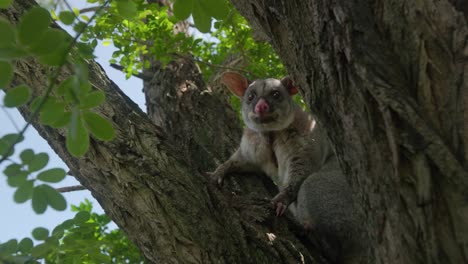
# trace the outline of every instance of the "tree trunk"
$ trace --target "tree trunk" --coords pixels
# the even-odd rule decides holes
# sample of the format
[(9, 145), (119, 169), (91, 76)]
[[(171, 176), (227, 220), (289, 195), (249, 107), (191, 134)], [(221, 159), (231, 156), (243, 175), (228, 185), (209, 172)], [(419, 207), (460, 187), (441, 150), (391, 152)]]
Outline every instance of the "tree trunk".
[[(465, 17), (447, 2), (363, 1), (266, 1), (232, 0), (237, 7), (263, 36), (271, 41), (299, 86), (308, 105), (327, 129), (343, 168), (354, 190), (356, 201), (367, 216), (365, 225), (372, 243), (370, 263), (466, 263), (468, 229), (463, 214), (467, 188), (466, 160), (468, 135), (464, 113), (466, 80), (467, 30)], [(90, 151), (82, 159), (73, 158), (66, 150), (64, 132), (33, 122), (34, 126), (66, 163), (77, 179), (89, 189), (107, 213), (132, 239), (151, 263), (324, 263), (313, 242), (301, 235), (299, 230), (288, 217), (276, 218), (268, 203), (275, 186), (259, 175), (242, 175), (222, 189), (210, 183), (202, 173), (229, 156), (238, 142), (240, 127), (223, 97), (209, 91), (190, 60), (177, 59), (164, 70), (155, 69), (155, 77), (145, 83), (150, 118), (139, 110), (105, 75), (99, 65), (93, 62), (89, 64), (91, 82), (95, 88), (105, 91), (107, 100), (97, 111), (112, 121), (117, 133), (116, 139), (110, 142), (91, 141)], [(16, 62), (15, 83), (25, 83), (33, 87), (35, 96), (43, 94), (47, 83), (46, 69), (33, 59)], [(30, 0), (19, 0), (9, 9), (0, 14), (13, 22), (34, 3)], [(25, 118), (31, 114), (27, 106), (20, 109)], [(66, 78), (68, 72), (63, 72), (61, 79)]]
[[(88, 153), (82, 158), (74, 158), (66, 151), (64, 131), (50, 128), (33, 119), (32, 124), (70, 168), (72, 173), (92, 194), (111, 218), (140, 249), (150, 263), (291, 263), (306, 262), (325, 263), (310, 239), (303, 236), (290, 217), (276, 218), (269, 201), (276, 189), (270, 181), (259, 174), (228, 181), (226, 188), (221, 189), (209, 181), (203, 172), (215, 169), (215, 164), (224, 161), (234, 149), (240, 139), (240, 125), (234, 113), (221, 95), (212, 94), (203, 82), (192, 61), (176, 60), (163, 70), (156, 68), (155, 76), (146, 82), (145, 87), (151, 119), (126, 97), (114, 83), (106, 77), (100, 66), (91, 60), (89, 64), (90, 80), (94, 88), (106, 92), (106, 102), (95, 110), (110, 120), (116, 131), (116, 138), (110, 142), (91, 141)], [(52, 70), (33, 59), (17, 60), (13, 85), (24, 83), (33, 88), (33, 97), (45, 94), (48, 80), (46, 73)], [(15, 24), (21, 15), (35, 4), (32, 0), (17, 0), (10, 9), (0, 11), (0, 15)], [(26, 119), (31, 115), (30, 108), (26, 105), (19, 110)], [(58, 80), (64, 80), (70, 73), (64, 69)]]
[(372, 241), (372, 263), (468, 263), (468, 217), (467, 202), (468, 182), (467, 165), (468, 115), (466, 111), (468, 79), (468, 32), (466, 20), (467, 1), (405, 1), (401, 0), (383, 1), (332, 1), (322, 0), (300, 1), (275, 1), (231, 0), (257, 31), (269, 39), (299, 86), (309, 107), (326, 129), (357, 200), (368, 218), (364, 224)]

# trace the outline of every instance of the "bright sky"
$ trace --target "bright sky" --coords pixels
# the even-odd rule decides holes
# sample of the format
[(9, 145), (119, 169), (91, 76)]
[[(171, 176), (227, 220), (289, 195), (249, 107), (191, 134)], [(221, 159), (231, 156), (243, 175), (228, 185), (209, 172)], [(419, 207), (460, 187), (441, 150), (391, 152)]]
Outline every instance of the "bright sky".
[[(75, 215), (70, 210), (70, 204), (78, 204), (86, 198), (92, 201), (95, 212), (103, 213), (102, 209), (89, 191), (78, 191), (66, 193), (64, 195), (68, 202), (68, 206), (67, 210), (60, 212), (50, 208), (42, 215), (38, 215), (33, 212), (30, 200), (23, 204), (16, 204), (13, 200), (14, 189), (7, 185), (6, 178), (3, 173), (4, 167), (9, 163), (0, 164), (0, 213), (0, 244), (12, 238), (21, 239), (24, 237), (31, 237), (31, 231), (37, 227), (44, 227), (50, 230), (63, 221), (72, 217)], [(145, 111), (144, 96), (142, 92), (142, 81), (136, 78), (125, 79), (125, 74), (109, 67), (108, 61), (113, 51), (113, 46), (106, 46), (98, 45), (95, 51), (96, 59), (103, 67), (110, 78), (132, 99)], [(27, 148), (32, 148), (35, 153), (44, 152), (48, 153), (50, 158), (49, 164), (46, 168), (60, 167), (68, 171), (68, 169), (58, 156), (51, 149), (44, 139), (41, 138), (32, 126), (27, 132), (25, 136), (26, 140), (16, 146), (15, 156), (23, 150)], [(10, 133), (17, 132), (15, 125), (20, 128), (25, 124), (25, 121), (16, 109), (8, 109), (8, 114), (0, 107), (0, 136)], [(72, 177), (68, 175), (66, 180), (53, 186), (57, 187), (62, 187), (80, 184)], [(81, 2), (77, 8), (82, 8), (87, 5), (81, 1), (73, 1), (73, 5)], [(3, 102), (4, 93), (0, 92), (0, 102)], [(9, 114), (14, 123), (14, 125), (8, 116)]]

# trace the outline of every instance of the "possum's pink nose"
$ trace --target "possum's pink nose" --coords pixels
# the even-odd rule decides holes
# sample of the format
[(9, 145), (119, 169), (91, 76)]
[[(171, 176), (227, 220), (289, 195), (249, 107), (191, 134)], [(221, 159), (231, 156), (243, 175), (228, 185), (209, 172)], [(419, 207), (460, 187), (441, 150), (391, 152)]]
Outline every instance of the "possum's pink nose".
[(262, 98), (260, 98), (255, 107), (255, 113), (259, 114), (263, 114), (269, 111), (269, 106), (267, 102)]

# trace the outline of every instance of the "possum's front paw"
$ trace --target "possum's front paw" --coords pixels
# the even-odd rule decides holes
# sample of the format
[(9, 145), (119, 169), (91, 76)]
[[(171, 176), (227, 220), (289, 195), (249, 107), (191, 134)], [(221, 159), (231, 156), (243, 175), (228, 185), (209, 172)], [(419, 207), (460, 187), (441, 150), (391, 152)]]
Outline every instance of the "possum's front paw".
[(286, 210), (291, 202), (290, 201), (289, 197), (288, 192), (287, 190), (281, 190), (272, 200), (272, 202), (276, 212), (276, 215), (279, 216), (283, 215)]
[(222, 164), (213, 172), (206, 172), (206, 173), (211, 179), (213, 181), (220, 185), (222, 185), (224, 179), (226, 175), (226, 170), (224, 164)]

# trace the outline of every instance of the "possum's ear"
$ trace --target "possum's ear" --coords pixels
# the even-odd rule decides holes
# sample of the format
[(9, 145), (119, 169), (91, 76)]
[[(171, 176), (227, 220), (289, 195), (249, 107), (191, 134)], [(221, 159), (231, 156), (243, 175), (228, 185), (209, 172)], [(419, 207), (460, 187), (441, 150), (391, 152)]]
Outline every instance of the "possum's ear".
[(243, 76), (235, 72), (225, 72), (222, 76), (222, 81), (235, 95), (242, 98), (245, 92), (248, 87), (248, 80)]
[(291, 77), (287, 76), (283, 78), (282, 77), (281, 82), (283, 85), (287, 90), (291, 96), (297, 94), (299, 92), (296, 86), (294, 86), (293, 81), (289, 78)]

